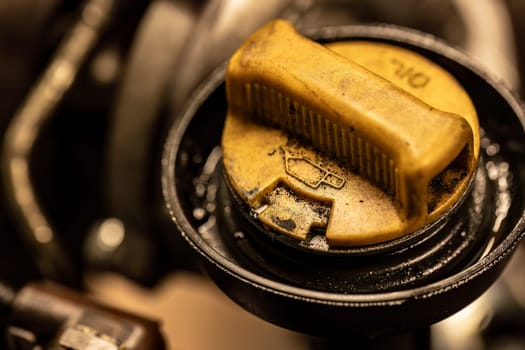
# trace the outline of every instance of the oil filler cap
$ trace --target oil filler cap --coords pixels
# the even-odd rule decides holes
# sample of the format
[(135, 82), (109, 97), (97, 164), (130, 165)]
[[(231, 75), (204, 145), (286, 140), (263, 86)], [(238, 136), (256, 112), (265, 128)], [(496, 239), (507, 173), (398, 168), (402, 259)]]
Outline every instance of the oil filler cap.
[(465, 55), (431, 36), (403, 28), (386, 25), (354, 25), (304, 29), (305, 38), (285, 21), (273, 21), (258, 31), (235, 53), (226, 68), (221, 65), (195, 92), (185, 108), (175, 116), (162, 156), (162, 190), (171, 216), (180, 233), (198, 255), (207, 273), (228, 296), (248, 311), (276, 325), (308, 334), (341, 340), (372, 339), (424, 328), (455, 313), (481, 295), (498, 277), (525, 233), (525, 112), (520, 102), (500, 83), (490, 78)]
[(413, 232), (434, 221), (449, 210), (464, 197), (476, 169), (479, 152), (479, 127), (476, 112), (468, 95), (457, 81), (447, 71), (419, 54), (397, 46), (371, 41), (337, 42), (324, 46), (302, 36), (286, 21), (279, 20), (270, 23), (252, 35), (231, 59), (227, 69), (226, 86), (228, 109), (222, 139), (224, 173), (231, 192), (264, 229), (304, 242), (315, 237), (323, 237), (330, 248), (366, 246), (394, 240)]

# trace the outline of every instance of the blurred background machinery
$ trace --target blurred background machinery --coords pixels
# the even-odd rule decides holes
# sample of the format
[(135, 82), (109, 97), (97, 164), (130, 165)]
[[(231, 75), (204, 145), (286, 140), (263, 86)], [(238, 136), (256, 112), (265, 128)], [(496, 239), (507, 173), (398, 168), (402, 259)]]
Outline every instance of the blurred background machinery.
[[(271, 19), (280, 17), (288, 19), (301, 29), (360, 23), (384, 23), (400, 25), (430, 33), (467, 52), (491, 73), (522, 97), (525, 72), (525, 7), (521, 1), (415, 0), (388, 1), (384, 0), (292, 0), (148, 1), (90, 0), (79, 2), (55, 0), (7, 0), (0, 3), (0, 89), (2, 96), (0, 107), (0, 132), (2, 136), (2, 178), (4, 185), (0, 193), (0, 280), (17, 288), (33, 280), (49, 279), (85, 292), (107, 303), (160, 320), (169, 346), (174, 349), (303, 349), (311, 343), (310, 338), (268, 324), (248, 314), (223, 296), (209, 280), (200, 273), (191, 253), (172, 225), (162, 200), (159, 177), (162, 148), (168, 127), (192, 95), (193, 90), (218, 66), (222, 64), (253, 31)], [(437, 349), (520, 349), (525, 347), (525, 248), (521, 247), (499, 281), (479, 300), (458, 314), (432, 327), (433, 347)], [(190, 162), (200, 165), (205, 160), (194, 157)]]

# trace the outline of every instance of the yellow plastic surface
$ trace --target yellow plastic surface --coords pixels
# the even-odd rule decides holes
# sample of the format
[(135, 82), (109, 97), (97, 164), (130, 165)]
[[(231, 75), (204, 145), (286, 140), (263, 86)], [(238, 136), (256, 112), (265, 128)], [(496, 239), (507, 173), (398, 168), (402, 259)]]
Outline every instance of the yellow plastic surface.
[(330, 246), (346, 246), (367, 245), (394, 239), (420, 228), (448, 209), (464, 192), (477, 163), (479, 130), (476, 114), (469, 97), (453, 77), (441, 68), (418, 54), (385, 44), (361, 42), (344, 42), (323, 46), (299, 35), (287, 21), (274, 21), (256, 32), (233, 56), (228, 67), (227, 82), (228, 114), (222, 140), (224, 164), (227, 179), (235, 192), (251, 209), (258, 220), (271, 229), (301, 240), (307, 239), (309, 233), (324, 231)]

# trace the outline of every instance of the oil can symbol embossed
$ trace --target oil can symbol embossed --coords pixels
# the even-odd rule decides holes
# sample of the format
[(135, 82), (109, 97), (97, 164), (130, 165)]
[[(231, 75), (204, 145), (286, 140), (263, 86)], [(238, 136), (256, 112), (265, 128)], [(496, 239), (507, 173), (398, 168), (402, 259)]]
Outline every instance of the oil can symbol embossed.
[(300, 157), (293, 156), (284, 148), (280, 148), (284, 154), (285, 172), (314, 189), (318, 188), (322, 184), (330, 186), (336, 189), (340, 189), (344, 186), (345, 182), (344, 178), (341, 177), (327, 169), (323, 168), (322, 164), (316, 163), (304, 156)]

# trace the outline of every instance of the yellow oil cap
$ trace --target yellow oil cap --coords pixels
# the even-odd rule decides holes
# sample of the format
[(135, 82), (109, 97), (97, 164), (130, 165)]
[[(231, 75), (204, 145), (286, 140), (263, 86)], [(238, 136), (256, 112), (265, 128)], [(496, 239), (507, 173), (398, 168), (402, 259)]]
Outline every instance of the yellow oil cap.
[(369, 245), (395, 239), (423, 227), (451, 208), (465, 192), (476, 168), (479, 149), (479, 127), (475, 110), (466, 92), (448, 72), (424, 57), (406, 49), (377, 42), (350, 41), (321, 45), (302, 36), (286, 21), (279, 20), (270, 23), (252, 35), (234, 55), (228, 66), (226, 84), (228, 111), (222, 138), (224, 169), (227, 181), (237, 197), (248, 206), (257, 220), (270, 230), (301, 240), (306, 240), (311, 232), (324, 232), (329, 246), (336, 247)]

